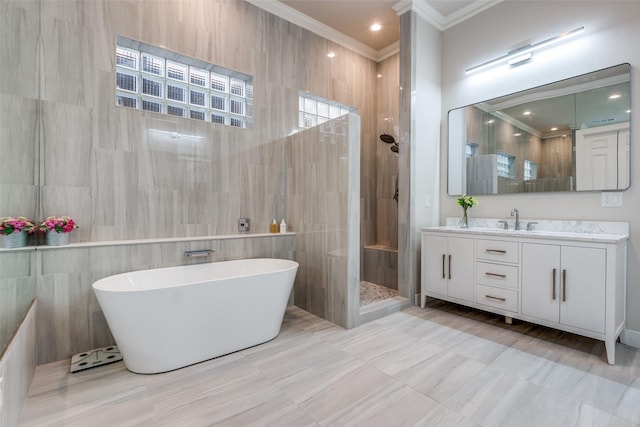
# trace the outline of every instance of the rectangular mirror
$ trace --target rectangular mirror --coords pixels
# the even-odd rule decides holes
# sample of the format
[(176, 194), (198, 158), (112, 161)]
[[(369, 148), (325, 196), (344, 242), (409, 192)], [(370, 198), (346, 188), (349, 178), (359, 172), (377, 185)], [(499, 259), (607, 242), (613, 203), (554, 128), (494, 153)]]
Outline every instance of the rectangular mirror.
[(470, 194), (475, 195), (539, 192), (624, 190), (630, 186), (630, 170), (631, 68), (628, 63), (612, 67), (449, 111), (448, 118), (448, 195)]

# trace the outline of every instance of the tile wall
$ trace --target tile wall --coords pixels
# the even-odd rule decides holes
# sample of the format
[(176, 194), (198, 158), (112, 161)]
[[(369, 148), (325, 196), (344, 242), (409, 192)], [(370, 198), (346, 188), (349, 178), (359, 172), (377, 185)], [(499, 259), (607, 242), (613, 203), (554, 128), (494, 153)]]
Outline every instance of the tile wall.
[(356, 325), (359, 308), (358, 284), (360, 275), (359, 255), (360, 247), (360, 154), (360, 117), (350, 114), (296, 134), (288, 138), (288, 211), (292, 219), (290, 223), (296, 231), (295, 259), (301, 263), (295, 285), (295, 305), (348, 329)]

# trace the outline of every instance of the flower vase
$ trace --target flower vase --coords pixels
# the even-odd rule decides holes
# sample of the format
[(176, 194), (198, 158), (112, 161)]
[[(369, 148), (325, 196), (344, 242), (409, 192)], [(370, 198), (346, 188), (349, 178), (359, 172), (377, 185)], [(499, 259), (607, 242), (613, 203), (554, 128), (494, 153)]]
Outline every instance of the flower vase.
[(0, 234), (0, 247), (8, 249), (12, 248), (16, 248), (25, 247), (27, 243), (27, 239), (28, 233), (24, 231), (14, 232), (10, 234)]
[(467, 209), (463, 209), (463, 213), (462, 217), (460, 221), (460, 227), (463, 228), (469, 228), (469, 224), (468, 217)]
[(46, 234), (46, 244), (49, 246), (59, 246), (68, 245), (70, 237), (70, 233), (60, 233), (53, 231), (47, 231)]

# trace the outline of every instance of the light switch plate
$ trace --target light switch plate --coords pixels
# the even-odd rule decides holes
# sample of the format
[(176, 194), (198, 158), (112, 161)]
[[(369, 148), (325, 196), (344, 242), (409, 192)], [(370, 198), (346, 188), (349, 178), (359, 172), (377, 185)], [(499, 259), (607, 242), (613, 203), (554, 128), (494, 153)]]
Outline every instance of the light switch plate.
[(623, 207), (623, 192), (601, 192), (601, 207)]

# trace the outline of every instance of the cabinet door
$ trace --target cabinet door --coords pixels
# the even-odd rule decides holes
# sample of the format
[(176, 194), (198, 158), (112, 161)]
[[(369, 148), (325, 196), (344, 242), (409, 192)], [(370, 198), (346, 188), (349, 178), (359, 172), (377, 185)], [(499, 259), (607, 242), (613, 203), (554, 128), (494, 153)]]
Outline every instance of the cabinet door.
[(605, 333), (605, 294), (606, 276), (605, 272), (606, 260), (606, 249), (563, 246), (561, 250), (562, 286), (560, 316), (560, 323), (600, 333)]
[(545, 244), (522, 243), (521, 305), (523, 314), (552, 322), (559, 322), (560, 282), (560, 246)]
[(467, 238), (450, 237), (448, 240), (448, 253), (447, 262), (449, 283), (448, 284), (448, 295), (452, 297), (474, 302), (474, 287), (475, 277), (474, 273), (475, 255), (474, 240)]
[(448, 257), (447, 244), (448, 237), (435, 236), (423, 233), (422, 244), (422, 254), (423, 262), (422, 266), (423, 270), (423, 285), (427, 291), (443, 295), (447, 295), (447, 285), (448, 279), (446, 262)]

